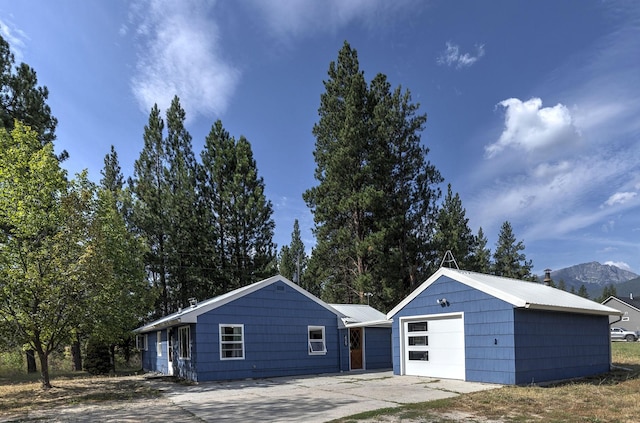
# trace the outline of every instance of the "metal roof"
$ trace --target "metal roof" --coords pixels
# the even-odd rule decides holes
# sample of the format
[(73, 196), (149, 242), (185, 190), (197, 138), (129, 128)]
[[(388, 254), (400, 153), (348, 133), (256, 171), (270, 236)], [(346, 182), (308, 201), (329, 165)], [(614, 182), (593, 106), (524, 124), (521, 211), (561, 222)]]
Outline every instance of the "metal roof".
[(368, 305), (360, 304), (328, 304), (334, 309), (346, 316), (342, 320), (346, 328), (347, 327), (376, 326), (386, 326), (391, 327), (392, 322), (387, 319), (385, 314), (374, 308)]
[(455, 269), (441, 268), (428, 279), (386, 315), (389, 319), (403, 308), (416, 297), (442, 276), (448, 277), (461, 283), (507, 302), (518, 308), (546, 310), (602, 315), (621, 315), (620, 311), (568, 292), (538, 283), (531, 282)]

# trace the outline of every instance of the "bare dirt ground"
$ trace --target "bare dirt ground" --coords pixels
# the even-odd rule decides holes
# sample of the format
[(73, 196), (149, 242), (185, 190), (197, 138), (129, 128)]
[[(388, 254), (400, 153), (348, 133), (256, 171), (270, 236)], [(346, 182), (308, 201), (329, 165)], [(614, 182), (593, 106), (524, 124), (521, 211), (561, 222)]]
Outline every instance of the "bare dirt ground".
[(44, 392), (37, 383), (3, 383), (0, 387), (0, 422), (31, 422), (35, 421), (46, 422), (136, 422), (199, 421), (191, 414), (173, 404), (161, 391), (154, 387), (142, 376), (129, 376), (116, 378), (102, 377), (52, 380), (53, 388)]

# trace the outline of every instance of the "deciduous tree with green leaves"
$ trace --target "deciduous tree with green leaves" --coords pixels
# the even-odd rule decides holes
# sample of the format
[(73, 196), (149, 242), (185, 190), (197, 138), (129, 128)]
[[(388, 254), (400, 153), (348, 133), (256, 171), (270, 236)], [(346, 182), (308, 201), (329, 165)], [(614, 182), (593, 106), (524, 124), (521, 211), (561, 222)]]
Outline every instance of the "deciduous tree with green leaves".
[(87, 207), (88, 198), (79, 183), (67, 185), (65, 172), (60, 168), (51, 143), (42, 146), (38, 134), (16, 121), (12, 132), (0, 131), (0, 202), (0, 316), (12, 326), (22, 342), (37, 353), (40, 364), (43, 388), (51, 388), (48, 361), (51, 353), (70, 340), (71, 331), (78, 325), (86, 304), (87, 292), (85, 265), (94, 252), (85, 248), (90, 216)]

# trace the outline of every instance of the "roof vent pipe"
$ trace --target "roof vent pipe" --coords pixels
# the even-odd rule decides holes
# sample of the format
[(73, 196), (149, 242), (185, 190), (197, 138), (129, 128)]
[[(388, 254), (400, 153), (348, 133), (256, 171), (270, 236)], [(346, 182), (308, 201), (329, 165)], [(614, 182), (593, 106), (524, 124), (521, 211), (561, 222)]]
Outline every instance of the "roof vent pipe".
[(633, 293), (630, 293), (630, 300), (633, 300)]
[(545, 269), (545, 276), (543, 281), (544, 285), (549, 286), (551, 282), (551, 277), (550, 272), (551, 274), (551, 269)]
[(196, 307), (197, 303), (198, 303), (196, 298), (194, 297), (192, 297), (188, 299), (191, 307)]

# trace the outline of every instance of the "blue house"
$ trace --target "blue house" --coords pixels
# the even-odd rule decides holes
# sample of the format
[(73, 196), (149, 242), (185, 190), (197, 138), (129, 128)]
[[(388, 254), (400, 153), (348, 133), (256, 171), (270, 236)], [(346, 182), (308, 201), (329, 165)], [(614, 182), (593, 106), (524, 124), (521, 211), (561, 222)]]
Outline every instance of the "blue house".
[(344, 305), (331, 306), (282, 276), (278, 275), (199, 303), (194, 303), (189, 307), (136, 329), (138, 346), (141, 351), (143, 369), (196, 381), (226, 380), (340, 372), (361, 369), (391, 368), (391, 325), (384, 314), (368, 306)]
[(386, 315), (392, 322), (392, 350), (394, 375), (416, 375), (500, 384), (517, 385), (567, 379), (603, 373), (610, 370), (611, 350), (609, 334), (609, 316), (620, 316), (620, 311), (564, 291), (541, 284), (442, 267)]

